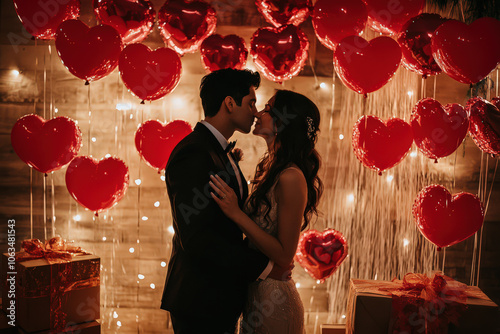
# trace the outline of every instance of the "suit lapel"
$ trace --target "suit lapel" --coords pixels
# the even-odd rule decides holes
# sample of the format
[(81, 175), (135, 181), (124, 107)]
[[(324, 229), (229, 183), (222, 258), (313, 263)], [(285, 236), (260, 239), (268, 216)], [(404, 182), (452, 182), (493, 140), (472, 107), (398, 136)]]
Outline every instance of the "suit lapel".
[(199, 122), (198, 122), (193, 131), (198, 133), (207, 140), (205, 142), (210, 146), (211, 150), (209, 152), (213, 159), (214, 163), (226, 171), (230, 176), (230, 180), (229, 185), (235, 192), (239, 199), (240, 207), (244, 202), (248, 194), (248, 188), (244, 177), (237, 163), (236, 165), (242, 181), (243, 191), (243, 196), (240, 195), (239, 186), (235, 173), (227, 155), (222, 148), (219, 142), (212, 133), (206, 126)]

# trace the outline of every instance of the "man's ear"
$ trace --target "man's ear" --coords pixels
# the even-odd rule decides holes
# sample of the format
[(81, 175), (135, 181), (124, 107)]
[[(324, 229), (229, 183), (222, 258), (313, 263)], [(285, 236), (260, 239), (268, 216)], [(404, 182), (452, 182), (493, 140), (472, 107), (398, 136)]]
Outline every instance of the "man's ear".
[(235, 105), (236, 104), (234, 99), (230, 96), (228, 96), (224, 99), (224, 103), (226, 107), (229, 112), (232, 112)]

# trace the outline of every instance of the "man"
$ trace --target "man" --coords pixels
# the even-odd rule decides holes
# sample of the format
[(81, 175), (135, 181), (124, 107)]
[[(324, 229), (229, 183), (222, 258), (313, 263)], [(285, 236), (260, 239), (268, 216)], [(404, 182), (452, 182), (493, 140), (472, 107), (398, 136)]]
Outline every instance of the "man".
[(205, 120), (197, 124), (193, 132), (182, 140), (173, 150), (166, 168), (166, 185), (171, 204), (174, 231), (172, 255), (169, 263), (161, 308), (170, 311), (175, 334), (219, 334), (235, 332), (236, 324), (246, 300), (248, 283), (268, 277), (287, 280), (290, 268), (282, 268), (272, 263), (266, 256), (248, 247), (239, 228), (226, 217), (211, 197), (210, 174), (217, 174), (231, 186), (239, 197), (240, 208), (244, 203), (248, 195), (247, 183), (232, 155), (227, 149), (228, 141), (235, 131), (249, 133), (257, 111), (255, 91), (260, 85), (260, 77), (258, 73), (247, 70), (226, 69), (211, 73), (202, 79), (200, 94), (205, 115)]

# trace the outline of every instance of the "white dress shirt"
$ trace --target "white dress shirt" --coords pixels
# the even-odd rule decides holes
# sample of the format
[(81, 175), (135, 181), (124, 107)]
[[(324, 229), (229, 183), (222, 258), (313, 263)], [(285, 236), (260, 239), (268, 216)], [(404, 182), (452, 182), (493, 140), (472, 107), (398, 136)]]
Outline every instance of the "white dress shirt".
[[(223, 150), (225, 150), (229, 143), (223, 135), (212, 125), (204, 120), (203, 119), (200, 123), (207, 127), (210, 131), (213, 134), (220, 144)], [(234, 171), (239, 184), (240, 194), (241, 198), (243, 195), (243, 186), (241, 177), (238, 169), (234, 161), (229, 153), (227, 155), (230, 162)], [(275, 263), (271, 260), (269, 260), (268, 264), (264, 270), (259, 277), (259, 279), (263, 279), (267, 278), (273, 267)]]

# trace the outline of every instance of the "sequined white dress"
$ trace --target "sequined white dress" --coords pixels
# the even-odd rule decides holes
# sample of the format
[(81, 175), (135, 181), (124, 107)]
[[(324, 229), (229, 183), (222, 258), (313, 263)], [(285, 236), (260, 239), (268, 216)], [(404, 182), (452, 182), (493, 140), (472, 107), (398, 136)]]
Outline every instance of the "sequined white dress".
[[(280, 281), (269, 278), (250, 284), (247, 302), (242, 315), (239, 334), (301, 334), (305, 333), (304, 324), (304, 308), (293, 279), (288, 281)], [(278, 215), (275, 194), (276, 181), (269, 191), (267, 196), (272, 206), (268, 216), (264, 218), (264, 207), (260, 208), (257, 215), (251, 218), (264, 230), (268, 233), (276, 237), (278, 233)], [(251, 247), (256, 248), (254, 245), (250, 244)]]

